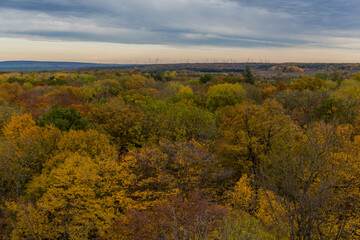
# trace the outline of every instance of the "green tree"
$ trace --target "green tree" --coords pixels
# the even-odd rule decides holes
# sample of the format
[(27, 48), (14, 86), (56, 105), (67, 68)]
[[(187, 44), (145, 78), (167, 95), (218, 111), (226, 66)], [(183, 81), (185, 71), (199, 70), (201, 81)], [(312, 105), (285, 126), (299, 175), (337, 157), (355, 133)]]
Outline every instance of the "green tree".
[(205, 83), (209, 82), (213, 79), (213, 75), (209, 74), (205, 74), (200, 77), (200, 81), (201, 83)]
[(316, 120), (318, 115), (314, 114), (314, 111), (323, 104), (325, 103), (330, 96), (330, 92), (325, 90), (317, 91), (303, 90), (305, 91), (287, 89), (278, 93), (273, 97), (280, 103), (281, 103), (286, 112), (286, 114), (290, 116), (296, 123), (302, 127), (308, 125), (312, 122)]
[(339, 84), (344, 80), (343, 75), (341, 72), (336, 69), (331, 73), (330, 72), (330, 76), (331, 80), (332, 80), (338, 83)]
[(245, 81), (246, 83), (253, 84), (255, 83), (255, 78), (249, 66), (247, 65), (246, 64), (244, 73)]
[(261, 177), (261, 173), (265, 166), (271, 164), (270, 153), (283, 151), (293, 140), (293, 136), (294, 126), (289, 116), (286, 116), (283, 107), (276, 101), (267, 99), (261, 106), (256, 105), (246, 102), (232, 106), (227, 107), (222, 109), (221, 114), (222, 124), (220, 127), (220, 139), (218, 143), (218, 151), (223, 157), (225, 166), (233, 170), (235, 182), (245, 173), (254, 175), (256, 185)]
[(89, 114), (88, 118), (95, 123), (107, 133), (111, 136), (111, 140), (115, 143), (120, 150), (124, 150), (134, 146), (138, 147), (142, 145), (146, 138), (145, 133), (146, 116), (142, 109), (138, 106), (130, 104), (125, 104), (122, 100), (118, 99), (113, 99), (98, 108), (96, 108)]
[(316, 78), (320, 78), (324, 80), (326, 80), (330, 79), (330, 77), (328, 73), (322, 72), (318, 72), (320, 73), (316, 73), (315, 76)]
[(244, 100), (246, 93), (243, 87), (239, 84), (238, 83), (234, 84), (225, 83), (223, 84), (218, 84), (210, 87), (207, 92), (207, 99), (206, 103), (208, 107), (211, 111), (215, 111), (216, 109), (230, 105), (234, 105)]
[(354, 75), (352, 78), (353, 80), (360, 81), (360, 72), (359, 72), (355, 74)]
[(52, 110), (44, 114), (37, 119), (37, 123), (38, 125), (43, 127), (47, 125), (52, 125), (58, 128), (62, 131), (69, 131), (70, 129), (75, 130), (82, 130), (86, 128), (87, 124), (88, 124), (86, 120), (82, 118), (82, 116), (78, 114), (76, 110), (73, 108), (61, 108), (56, 105), (52, 108)]
[(352, 142), (352, 131), (350, 126), (337, 126), (321, 123), (315, 123), (303, 132), (294, 144), (290, 146), (289, 151), (279, 152), (272, 156), (273, 166), (265, 171), (266, 177), (263, 186), (274, 191), (284, 211), (275, 213), (279, 217), (286, 216), (290, 232), (288, 237), (293, 240), (308, 239), (356, 239), (359, 234), (359, 199), (360, 195), (358, 178), (360, 173), (358, 166), (359, 148), (357, 136)]
[(17, 115), (21, 115), (22, 111), (22, 109), (18, 106), (14, 104), (12, 104), (0, 103), (0, 129), (2, 129), (11, 119), (11, 117), (17, 114)]
[(148, 117), (148, 127), (146, 132), (148, 133), (150, 142), (158, 142), (166, 139), (172, 141), (185, 141), (193, 139), (200, 140), (207, 140), (214, 139), (217, 129), (214, 114), (208, 111), (195, 106), (189, 105), (182, 103), (168, 103), (161, 101), (156, 101), (148, 104), (144, 107)]

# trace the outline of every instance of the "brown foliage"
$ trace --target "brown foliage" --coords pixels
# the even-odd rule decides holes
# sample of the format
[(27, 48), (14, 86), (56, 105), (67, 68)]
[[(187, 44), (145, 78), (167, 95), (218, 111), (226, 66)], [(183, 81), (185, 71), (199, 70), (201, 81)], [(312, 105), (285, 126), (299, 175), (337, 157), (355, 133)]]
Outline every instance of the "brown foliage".
[(45, 95), (42, 99), (43, 102), (51, 106), (51, 105), (56, 104), (61, 107), (66, 108), (64, 107), (69, 107), (72, 105), (78, 105), (83, 103), (81, 92), (80, 88), (71, 87), (69, 86), (65, 86), (67, 87), (62, 87), (49, 94)]
[(167, 239), (209, 239), (217, 234), (223, 219), (227, 214), (228, 210), (224, 207), (211, 203), (208, 198), (202, 198), (199, 193), (195, 192), (188, 199), (178, 196), (172, 197), (155, 205), (152, 209), (148, 209), (144, 211), (133, 209), (126, 213), (126, 217), (116, 222), (112, 227), (112, 235), (110, 239), (156, 240)]

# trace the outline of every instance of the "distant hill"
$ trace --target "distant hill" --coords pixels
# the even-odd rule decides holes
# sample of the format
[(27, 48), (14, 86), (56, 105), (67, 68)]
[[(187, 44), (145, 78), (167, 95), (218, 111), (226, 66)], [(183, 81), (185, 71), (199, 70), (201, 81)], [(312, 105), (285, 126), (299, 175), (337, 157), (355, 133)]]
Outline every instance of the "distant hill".
[(63, 62), (41, 61), (5, 61), (0, 63), (0, 72), (19, 71), (50, 71), (73, 70), (108, 70), (112, 69), (117, 70), (125, 69), (148, 72), (159, 71), (174, 71), (183, 70), (199, 72), (221, 73), (224, 72), (236, 73), (243, 72), (247, 64), (252, 70), (262, 73), (276, 74), (283, 73), (287, 73), (292, 74), (305, 72), (305, 74), (311, 74), (317, 72), (331, 72), (335, 69), (341, 71), (345, 71), (353, 73), (360, 72), (360, 63), (188, 63), (166, 64), (102, 64), (78, 62)]
[(73, 69), (85, 68), (90, 67), (96, 67), (117, 66), (123, 66), (120, 64), (98, 64), (94, 63), (72, 62), (63, 62), (41, 61), (3, 61), (5, 62), (0, 62), (0, 71), (31, 71), (50, 70)]

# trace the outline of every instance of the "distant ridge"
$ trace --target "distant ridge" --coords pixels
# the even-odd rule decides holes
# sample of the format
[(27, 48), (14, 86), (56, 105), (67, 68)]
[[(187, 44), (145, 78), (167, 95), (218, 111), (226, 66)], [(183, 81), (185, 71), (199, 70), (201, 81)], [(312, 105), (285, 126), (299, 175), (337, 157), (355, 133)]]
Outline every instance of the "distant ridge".
[(65, 62), (45, 61), (2, 61), (4, 62), (0, 62), (0, 71), (31, 71), (48, 70), (75, 69), (91, 67), (95, 67), (116, 66), (123, 66), (120, 64), (99, 64), (95, 63), (73, 62)]

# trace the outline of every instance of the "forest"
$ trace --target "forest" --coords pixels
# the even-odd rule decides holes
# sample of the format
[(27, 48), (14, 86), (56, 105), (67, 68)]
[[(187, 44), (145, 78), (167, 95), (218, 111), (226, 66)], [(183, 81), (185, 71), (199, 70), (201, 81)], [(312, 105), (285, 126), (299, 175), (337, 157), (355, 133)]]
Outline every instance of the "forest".
[[(240, 72), (203, 72), (182, 70), (101, 69), (37, 72), (1, 72), (0, 78), (0, 239), (20, 239), (43, 240), (51, 239), (148, 240), (251, 240), (360, 239), (360, 73), (346, 72), (342, 69), (307, 74), (298, 67), (272, 68), (280, 72), (266, 77), (248, 66)], [(286, 71), (295, 72), (285, 76)]]

